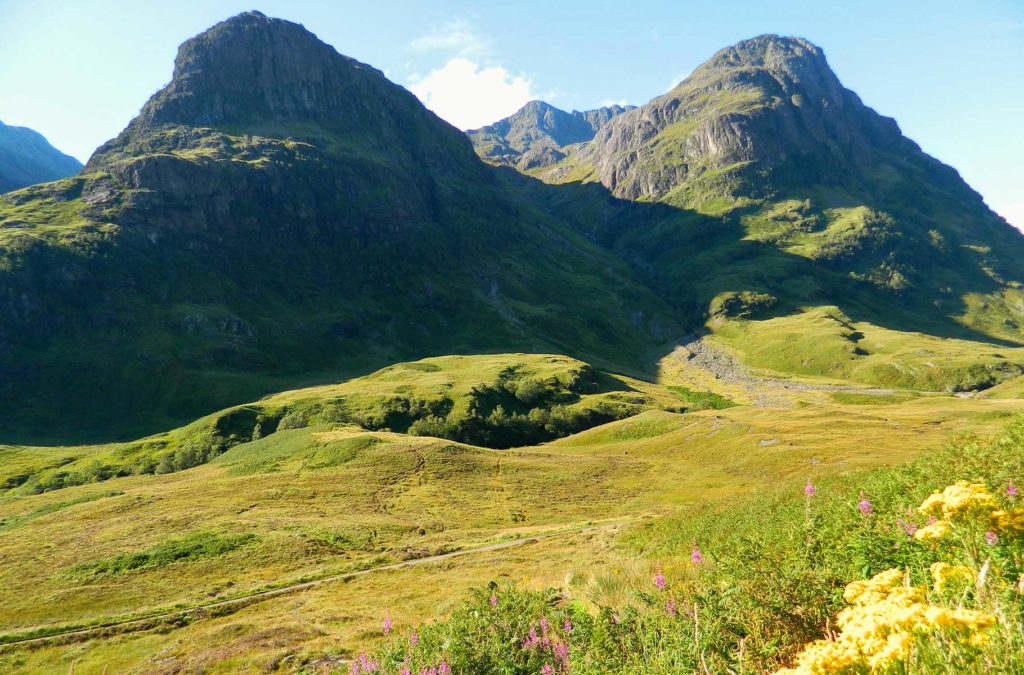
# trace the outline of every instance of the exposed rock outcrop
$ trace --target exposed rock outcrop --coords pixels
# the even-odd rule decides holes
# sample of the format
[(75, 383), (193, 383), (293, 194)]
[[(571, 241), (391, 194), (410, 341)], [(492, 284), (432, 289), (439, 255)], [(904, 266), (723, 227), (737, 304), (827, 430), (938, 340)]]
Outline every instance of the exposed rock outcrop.
[(493, 164), (512, 166), (524, 171), (554, 164), (565, 157), (563, 147), (591, 140), (597, 131), (615, 117), (633, 108), (629, 106), (614, 105), (593, 110), (565, 112), (538, 99), (528, 103), (511, 116), (483, 128), (467, 132), (481, 158)]
[(767, 35), (744, 41), (719, 52), (668, 93), (609, 122), (598, 131), (593, 141), (579, 151), (577, 162), (592, 167), (596, 178), (619, 196), (632, 199), (662, 197), (686, 181), (726, 169), (741, 179), (744, 190), (771, 190), (780, 175), (797, 175), (806, 183), (833, 182), (847, 179), (851, 172), (876, 160), (878, 151), (917, 151), (917, 145), (903, 137), (896, 122), (867, 108), (856, 94), (842, 86), (818, 47), (802, 39)]

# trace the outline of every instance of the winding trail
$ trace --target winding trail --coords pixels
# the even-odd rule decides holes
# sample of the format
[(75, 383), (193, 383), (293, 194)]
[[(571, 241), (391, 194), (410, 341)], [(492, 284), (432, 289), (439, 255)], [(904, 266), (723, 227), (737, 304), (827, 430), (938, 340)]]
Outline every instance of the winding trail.
[(16, 634), (0, 635), (0, 652), (14, 646), (36, 645), (51, 642), (69, 642), (124, 633), (139, 632), (173, 624), (175, 620), (187, 619), (194, 614), (208, 614), (211, 618), (220, 614), (217, 610), (239, 609), (253, 603), (284, 595), (308, 590), (336, 580), (345, 580), (380, 572), (403, 569), (476, 554), (513, 548), (570, 535), (616, 528), (634, 519), (626, 518), (608, 523), (573, 527), (512, 540), (349, 572), (340, 572), (316, 579), (249, 593), (242, 596), (199, 604), (184, 608), (156, 612), (144, 616), (113, 619), (96, 625), (85, 627), (69, 626), (46, 635), (17, 638), (8, 637)]

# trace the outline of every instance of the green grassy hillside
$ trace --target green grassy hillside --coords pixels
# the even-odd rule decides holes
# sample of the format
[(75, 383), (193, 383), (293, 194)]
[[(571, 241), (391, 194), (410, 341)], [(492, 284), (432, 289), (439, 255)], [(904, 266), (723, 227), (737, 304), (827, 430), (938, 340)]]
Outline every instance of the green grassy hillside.
[(170, 473), (203, 464), (244, 443), (248, 460), (253, 466), (276, 466), (277, 447), (283, 443), (286, 455), (318, 452), (308, 433), (293, 435), (294, 430), (342, 427), (433, 436), (494, 448), (528, 445), (564, 436), (655, 407), (678, 412), (709, 407), (705, 401), (629, 378), (600, 372), (575, 359), (550, 355), (522, 354), (514, 355), (441, 357), (394, 365), (367, 376), (337, 384), (290, 391), (219, 412), (172, 431), (129, 442), (90, 446), (43, 447), (1, 446), (0, 487), (18, 494), (35, 493), (125, 476)]
[[(73, 456), (66, 470), (75, 474), (92, 462), (139, 456), (140, 448), (158, 446), (157, 458), (193, 433), (233, 428), (250, 434), (200, 466), (165, 473), (113, 476), (35, 494), (40, 478), (5, 491), (0, 498), (0, 551), (3, 555), (0, 642), (135, 619), (142, 621), (70, 641), (0, 648), (0, 664), (5, 670), (43, 672), (120, 670), (157, 671), (186, 664), (213, 672), (259, 671), (271, 661), (327, 666), (380, 638), (384, 614), (407, 627), (453, 608), (467, 588), (495, 579), (535, 588), (561, 584), (567, 573), (596, 577), (641, 565), (616, 537), (632, 521), (653, 522), (706, 502), (762, 492), (773, 485), (902, 463), (959, 431), (991, 432), (1024, 407), (1024, 401), (933, 396), (842, 401), (811, 391), (794, 408), (718, 407), (696, 410), (691, 398), (723, 402), (691, 384), (662, 386), (602, 373), (568, 357), (515, 354), (478, 357), (448, 357), (401, 364), (341, 384), (288, 392), (202, 420), (191, 427), (138, 443), (84, 448), (4, 448), (5, 463), (31, 469), (38, 457), (52, 464)], [(510, 391), (535, 394), (527, 418), (539, 410), (616, 411), (617, 421), (589, 417), (568, 436), (543, 445), (499, 450), (418, 434), (408, 411), (451, 408), (445, 420), (500, 400), (511, 418), (522, 400)], [(348, 575), (405, 561), (421, 564), (354, 577)], [(594, 598), (625, 597), (610, 588)], [(281, 595), (251, 596), (278, 587)]]
[(744, 363), (771, 371), (898, 388), (929, 391), (978, 391), (1019, 376), (1024, 370), (1024, 349), (999, 346), (989, 343), (940, 338), (920, 333), (900, 332), (874, 326), (866, 322), (853, 322), (836, 307), (816, 307), (799, 314), (758, 321), (735, 320), (711, 322), (714, 336), (739, 352)]

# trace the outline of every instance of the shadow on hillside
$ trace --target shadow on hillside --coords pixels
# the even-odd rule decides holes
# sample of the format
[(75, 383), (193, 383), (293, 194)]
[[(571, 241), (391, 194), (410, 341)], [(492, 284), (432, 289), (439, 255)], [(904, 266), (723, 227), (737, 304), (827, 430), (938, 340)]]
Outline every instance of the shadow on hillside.
[(1014, 348), (1023, 344), (996, 337), (969, 328), (951, 318), (967, 311), (961, 295), (968, 293), (988, 294), (1004, 288), (986, 275), (955, 272), (958, 276), (957, 297), (942, 296), (925, 288), (896, 292), (854, 279), (837, 265), (831, 267), (748, 238), (740, 219), (759, 207), (738, 208), (722, 219), (659, 203), (632, 202), (614, 197), (606, 188), (598, 183), (550, 185), (522, 175), (512, 169), (501, 168), (502, 181), (525, 193), (554, 216), (569, 222), (585, 236), (626, 260), (646, 284), (685, 316), (688, 327), (702, 327), (712, 300), (723, 293), (749, 291), (771, 295), (776, 300), (770, 308), (755, 308), (749, 318), (764, 319), (789, 315), (808, 305), (835, 305), (854, 322), (865, 322), (896, 331), (924, 333), (938, 337), (964, 339)]
[[(283, 334), (283, 345), (308, 351), (295, 361), (305, 367), (275, 370), (268, 368), (265, 356), (236, 349), (244, 358), (215, 365), (196, 379), (204, 364), (191, 365), (193, 372), (155, 367), (144, 379), (131, 369), (143, 369), (159, 350), (174, 350), (177, 345), (150, 345), (148, 354), (121, 354), (117, 340), (106, 336), (104, 359), (126, 361), (129, 371), (111, 370), (65, 354), (42, 375), (29, 368), (35, 345), (23, 349), (25, 360), (9, 359), (6, 372), (0, 363), (0, 400), (26, 408), (20, 412), (0, 409), (0, 444), (69, 445), (130, 440), (186, 424), (201, 416), (283, 390), (330, 383), (365, 375), (396, 362), (448, 354), (494, 354), (510, 352), (562, 352), (606, 370), (653, 379), (660, 361), (683, 335), (700, 331), (708, 317), (709, 305), (723, 293), (769, 294), (775, 301), (746, 307), (743, 298), (719, 309), (725, 313), (749, 311), (751, 319), (790, 315), (806, 305), (837, 305), (852, 321), (863, 321), (889, 329), (1010, 346), (1014, 344), (969, 329), (948, 318), (966, 310), (960, 298), (940, 298), (941, 310), (935, 307), (937, 296), (923, 292), (892, 293), (852, 279), (847, 273), (745, 238), (741, 210), (720, 219), (662, 204), (641, 203), (618, 199), (600, 184), (548, 185), (508, 169), (494, 169), (503, 190), (520, 195), (552, 221), (563, 223), (624, 261), (643, 285), (669, 307), (680, 330), (677, 336), (648, 337), (650, 348), (627, 355), (615, 346), (585, 346), (555, 335), (549, 324), (531, 323), (531, 316), (517, 317), (522, 334), (492, 336), (490, 326), (480, 324), (460, 334), (437, 333), (417, 346), (381, 348), (375, 336), (358, 335), (361, 325), (339, 322), (334, 339), (302, 345), (302, 334)], [(22, 396), (22, 391), (59, 391), (70, 386), (82, 402), (80, 417), (61, 418), (59, 414), (37, 408), (48, 404), (44, 397)], [(376, 321), (419, 328), (401, 307), (367, 301)], [(1001, 287), (983, 275), (961, 273), (958, 292), (990, 293)], [(56, 248), (53, 269), (79, 275), (83, 262)], [(325, 311), (335, 311), (347, 302), (360, 302), (364, 297), (340, 295)], [(125, 330), (106, 315), (92, 319), (105, 330)], [(230, 327), (238, 344), (247, 345), (244, 327)], [(437, 307), (434, 311), (440, 318), (464, 308)], [(145, 382), (146, 392), (133, 390), (125, 382)], [(110, 274), (124, 276), (112, 256)], [(384, 286), (380, 296), (404, 290)], [(608, 278), (612, 285), (622, 280), (609, 271)], [(157, 414), (143, 408), (148, 405), (162, 406)], [(103, 408), (102, 422), (91, 415)], [(68, 314), (76, 298), (67, 296)], [(136, 379), (117, 380), (128, 371)], [(273, 253), (274, 240), (262, 244)], [(370, 276), (363, 287), (374, 288)], [(0, 326), (0, 351), (5, 347)], [(15, 423), (31, 417), (33, 424)], [(103, 287), (89, 290), (102, 296)], [(378, 256), (389, 264), (403, 264)], [(388, 280), (404, 278), (396, 272)], [(210, 391), (196, 385), (202, 380)]]

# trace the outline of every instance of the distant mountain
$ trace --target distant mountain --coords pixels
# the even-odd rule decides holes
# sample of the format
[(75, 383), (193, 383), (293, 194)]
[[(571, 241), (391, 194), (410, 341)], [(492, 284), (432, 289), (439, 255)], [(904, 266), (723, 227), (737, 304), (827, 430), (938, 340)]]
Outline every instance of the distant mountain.
[(524, 171), (552, 164), (564, 158), (566, 154), (560, 149), (566, 146), (591, 140), (597, 132), (611, 119), (635, 107), (616, 105), (583, 112), (578, 111), (566, 112), (539, 100), (528, 103), (511, 116), (483, 128), (467, 132), (481, 158), (493, 164), (512, 166)]
[(60, 179), (76, 173), (83, 167), (78, 160), (62, 153), (51, 145), (44, 136), (31, 129), (23, 127), (8, 126), (0, 122), (0, 193), (6, 192), (39, 183)]
[(60, 429), (136, 434), (317, 377), (336, 379), (340, 370), (365, 370), (416, 355), (473, 351), (552, 351), (593, 355), (636, 366), (679, 331), (666, 304), (632, 277), (626, 265), (535, 207), (505, 194), (492, 169), (477, 158), (464, 134), (429, 112), (413, 95), (365, 64), (341, 55), (299, 25), (250, 11), (215, 26), (180, 46), (171, 82), (151, 99), (122, 133), (98, 149), (80, 176), (11, 193), (0, 204), (0, 428), (32, 435)]
[[(719, 276), (727, 265), (734, 279), (744, 267), (732, 258), (743, 245), (742, 261), (751, 261), (741, 285), (798, 306), (814, 299), (834, 304), (849, 299), (861, 283), (880, 289), (925, 320), (941, 315), (981, 333), (1017, 341), (1024, 339), (1024, 295), (1021, 291), (1024, 237), (991, 210), (954, 169), (923, 153), (917, 144), (903, 136), (896, 122), (875, 112), (841, 84), (818, 47), (803, 39), (764, 35), (721, 50), (668, 93), (608, 121), (589, 142), (555, 150), (567, 156), (533, 175), (553, 183), (596, 182), (622, 199), (661, 203), (688, 214), (710, 216), (715, 221), (700, 230), (616, 227), (611, 245), (662, 279), (671, 294), (711, 300), (693, 287)], [(820, 270), (834, 271), (858, 283), (823, 292)], [(715, 228), (727, 241), (708, 244)]]

